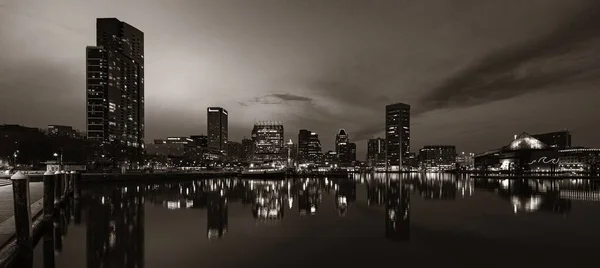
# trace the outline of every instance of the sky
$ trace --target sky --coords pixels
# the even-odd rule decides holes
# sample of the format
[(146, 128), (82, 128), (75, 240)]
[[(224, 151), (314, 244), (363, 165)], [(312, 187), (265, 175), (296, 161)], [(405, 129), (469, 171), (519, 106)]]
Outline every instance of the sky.
[(514, 134), (525, 132), (532, 134), (568, 129), (573, 134), (573, 145), (600, 147), (600, 110), (597, 106), (600, 95), (600, 0), (507, 0), (420, 0), (368, 1), (364, 0), (290, 1), (243, 0), (231, 1), (57, 1), (0, 0), (0, 123), (42, 127), (52, 124), (70, 125), (85, 130), (85, 47), (95, 44), (95, 25), (97, 17), (115, 17), (143, 31), (145, 39), (145, 107), (146, 141), (169, 136), (186, 136), (206, 133), (206, 106), (221, 106), (229, 111), (230, 140), (238, 141), (250, 135), (254, 121), (283, 121), (286, 138), (296, 141), (299, 128), (318, 132), (324, 150), (333, 150), (335, 135), (343, 127), (357, 145), (359, 159), (365, 159), (367, 139), (384, 135), (385, 105), (400, 102), (411, 104), (411, 152), (429, 144), (455, 144), (459, 152), (480, 152), (509, 144)]

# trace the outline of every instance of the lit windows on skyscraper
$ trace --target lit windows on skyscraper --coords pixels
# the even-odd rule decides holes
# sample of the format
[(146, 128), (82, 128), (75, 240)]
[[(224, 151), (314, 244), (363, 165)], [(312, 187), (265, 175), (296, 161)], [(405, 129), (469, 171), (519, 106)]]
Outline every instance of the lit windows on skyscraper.
[(227, 145), (228, 137), (228, 112), (224, 109), (220, 107), (208, 107), (207, 110), (207, 123), (208, 143), (208, 147), (219, 150), (224, 152), (228, 149)]
[(386, 148), (387, 164), (392, 170), (399, 167), (408, 167), (409, 163), (410, 145), (410, 105), (401, 103), (389, 105), (386, 106)]

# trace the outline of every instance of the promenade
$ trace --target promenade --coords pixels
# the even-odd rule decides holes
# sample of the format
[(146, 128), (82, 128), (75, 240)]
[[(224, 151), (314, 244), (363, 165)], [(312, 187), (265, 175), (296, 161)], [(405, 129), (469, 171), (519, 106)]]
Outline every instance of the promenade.
[[(14, 236), (15, 232), (13, 191), (11, 181), (2, 179), (0, 179), (0, 248), (4, 247), (9, 240)], [(39, 182), (31, 182), (30, 187), (31, 213), (33, 217), (42, 210), (43, 183)]]

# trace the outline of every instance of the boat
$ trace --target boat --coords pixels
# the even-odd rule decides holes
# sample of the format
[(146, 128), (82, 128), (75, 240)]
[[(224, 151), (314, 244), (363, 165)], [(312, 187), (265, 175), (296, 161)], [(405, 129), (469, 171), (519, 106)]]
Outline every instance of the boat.
[(277, 168), (269, 166), (257, 166), (253, 167), (250, 167), (243, 170), (240, 175), (243, 178), (252, 178), (277, 179), (284, 179), (286, 173), (285, 169)]

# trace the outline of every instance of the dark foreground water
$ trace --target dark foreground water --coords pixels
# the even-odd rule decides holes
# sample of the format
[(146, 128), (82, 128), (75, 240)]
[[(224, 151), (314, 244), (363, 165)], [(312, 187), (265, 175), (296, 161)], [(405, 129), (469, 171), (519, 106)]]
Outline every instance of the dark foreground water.
[(32, 267), (100, 268), (140, 267), (366, 267), (400, 266), (421, 267), (574, 267), (597, 266), (600, 250), (600, 182), (588, 180), (545, 181), (541, 180), (474, 180), (446, 175), (416, 175), (400, 179), (393, 177), (358, 175), (350, 179), (302, 179), (283, 181), (252, 181), (236, 179), (195, 181), (157, 184), (114, 184), (89, 187), (80, 202), (71, 201), (55, 219), (55, 227), (35, 247)]

